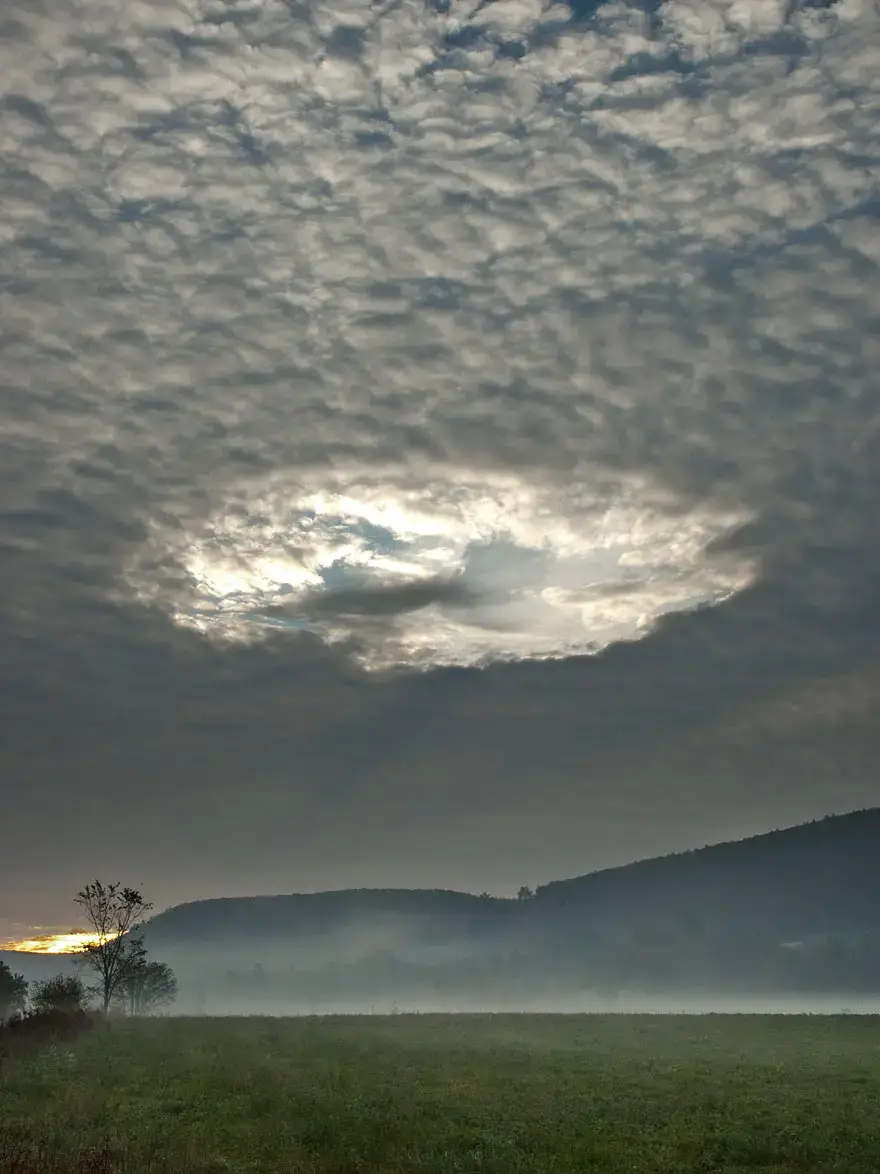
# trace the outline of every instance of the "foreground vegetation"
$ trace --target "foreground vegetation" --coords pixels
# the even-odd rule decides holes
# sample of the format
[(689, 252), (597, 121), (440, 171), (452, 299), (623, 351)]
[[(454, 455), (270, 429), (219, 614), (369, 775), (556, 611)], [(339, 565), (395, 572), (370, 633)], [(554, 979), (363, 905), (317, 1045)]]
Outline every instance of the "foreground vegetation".
[(633, 1017), (609, 1016), (459, 1016), (114, 1020), (68, 1041), (31, 1052), (6, 1067), (0, 1092), (0, 1172), (174, 1172), (258, 1171), (304, 1174), (560, 1174), (600, 1170), (609, 1174), (762, 1171), (766, 1174), (875, 1174), (880, 1168), (880, 1019), (859, 1017)]

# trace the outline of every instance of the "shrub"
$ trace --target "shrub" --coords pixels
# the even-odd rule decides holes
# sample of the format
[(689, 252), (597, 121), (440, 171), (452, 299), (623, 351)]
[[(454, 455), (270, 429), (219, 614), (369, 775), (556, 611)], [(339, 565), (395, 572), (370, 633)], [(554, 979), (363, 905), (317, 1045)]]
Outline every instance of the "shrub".
[(21, 1012), (24, 1008), (27, 996), (28, 984), (22, 975), (13, 973), (8, 965), (0, 960), (0, 1023), (16, 1012)]
[(42, 1013), (53, 1011), (59, 1011), (67, 1014), (84, 1011), (88, 1000), (88, 994), (82, 979), (76, 974), (60, 974), (34, 984), (29, 997), (35, 1011)]
[(0, 1077), (3, 1072), (4, 1062), (36, 1047), (52, 1046), (73, 1039), (83, 1031), (92, 1028), (94, 1021), (92, 1015), (81, 1008), (73, 1011), (55, 1009), (18, 1013), (0, 1028)]

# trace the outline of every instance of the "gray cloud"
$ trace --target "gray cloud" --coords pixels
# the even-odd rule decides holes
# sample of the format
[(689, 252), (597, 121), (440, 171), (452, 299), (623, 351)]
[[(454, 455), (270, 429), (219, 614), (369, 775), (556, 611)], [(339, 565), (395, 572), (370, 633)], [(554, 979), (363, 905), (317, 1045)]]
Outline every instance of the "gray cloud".
[(161, 902), (218, 891), (392, 882), (503, 886), (876, 800), (874, 743), (878, 500), (876, 371), (880, 362), (878, 11), (864, 0), (822, 6), (669, 2), (652, 13), (614, 2), (591, 11), (509, 0), (478, 6), (219, 6), (192, 0), (169, 5), (92, 3), (86, 32), (75, 5), (13, 5), (0, 44), (6, 96), (0, 114), (0, 298), (4, 343), (0, 406), (0, 690), (5, 712), (0, 890), (31, 895), (34, 921), (56, 921), (85, 870), (136, 871)]
[(474, 594), (460, 584), (443, 580), (433, 580), (427, 583), (409, 583), (401, 587), (387, 588), (355, 588), (332, 590), (317, 596), (311, 606), (317, 614), (330, 613), (383, 616), (391, 616), (411, 611), (420, 610), (434, 603), (464, 604), (472, 600)]

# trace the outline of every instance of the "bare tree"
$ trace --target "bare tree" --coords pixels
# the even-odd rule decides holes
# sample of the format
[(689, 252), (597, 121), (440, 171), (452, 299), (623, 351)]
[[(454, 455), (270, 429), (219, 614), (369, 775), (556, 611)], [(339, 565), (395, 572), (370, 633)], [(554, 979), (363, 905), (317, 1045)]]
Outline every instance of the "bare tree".
[(171, 968), (165, 963), (149, 960), (142, 939), (133, 938), (129, 941), (123, 960), (121, 977), (115, 993), (116, 1000), (132, 1015), (146, 1015), (173, 1002), (177, 994), (177, 980)]
[(98, 976), (98, 992), (101, 998), (103, 1014), (107, 1017), (111, 1002), (124, 974), (129, 935), (138, 925), (143, 915), (152, 908), (152, 903), (145, 902), (139, 890), (123, 886), (118, 882), (106, 885), (95, 879), (76, 895), (75, 902), (83, 908), (94, 935), (94, 941), (85, 947), (82, 953), (85, 962)]

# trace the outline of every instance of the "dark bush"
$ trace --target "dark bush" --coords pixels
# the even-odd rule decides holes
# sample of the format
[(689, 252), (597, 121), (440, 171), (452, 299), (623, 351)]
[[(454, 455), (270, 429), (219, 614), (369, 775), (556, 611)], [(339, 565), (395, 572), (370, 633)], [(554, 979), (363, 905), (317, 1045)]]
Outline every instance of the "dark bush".
[(71, 1040), (94, 1026), (95, 1016), (84, 1010), (64, 1011), (57, 1008), (46, 1011), (33, 1011), (16, 1015), (0, 1028), (0, 1069), (4, 1062), (32, 1048), (51, 1045)]
[(47, 979), (31, 984), (30, 1001), (35, 1011), (47, 1013), (56, 1010), (68, 1013), (74, 1013), (84, 1009), (88, 1001), (88, 993), (81, 977), (76, 974), (59, 974)]

